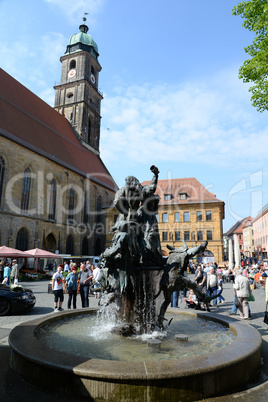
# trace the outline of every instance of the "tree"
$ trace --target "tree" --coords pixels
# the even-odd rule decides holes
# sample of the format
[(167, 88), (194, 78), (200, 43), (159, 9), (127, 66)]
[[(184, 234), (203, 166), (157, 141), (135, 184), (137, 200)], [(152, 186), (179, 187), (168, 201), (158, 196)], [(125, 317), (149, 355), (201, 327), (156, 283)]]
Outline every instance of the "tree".
[(252, 82), (256, 85), (250, 87), (249, 91), (252, 92), (251, 100), (254, 107), (261, 112), (268, 110), (268, 0), (251, 0), (247, 1), (243, 1), (233, 8), (232, 15), (239, 15), (244, 19), (243, 26), (250, 31), (254, 32), (256, 36), (251, 44), (245, 48), (245, 52), (251, 56), (251, 59), (245, 61), (239, 70), (239, 78), (243, 79), (243, 82)]

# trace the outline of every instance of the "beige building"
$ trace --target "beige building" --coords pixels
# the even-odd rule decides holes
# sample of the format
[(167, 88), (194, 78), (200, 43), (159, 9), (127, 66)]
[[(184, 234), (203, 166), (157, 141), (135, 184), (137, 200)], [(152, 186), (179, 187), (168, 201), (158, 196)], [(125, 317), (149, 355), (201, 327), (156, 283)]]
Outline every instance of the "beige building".
[(106, 217), (103, 209), (112, 203), (117, 187), (99, 155), (100, 115), (100, 104), (102, 97), (98, 89), (99, 75), (101, 67), (98, 61), (98, 50), (96, 44), (87, 32), (87, 25), (81, 24), (80, 33), (72, 36), (63, 57), (61, 83), (56, 88), (55, 110), (48, 105), (1, 69), (0, 70), (0, 244), (24, 250), (39, 247), (50, 251), (75, 255), (98, 255), (104, 250), (106, 239)]
[[(206, 262), (211, 261), (219, 262), (223, 261), (223, 227), (222, 222), (224, 218), (224, 202), (216, 198), (214, 194), (210, 192), (195, 178), (185, 178), (181, 179), (159, 180), (156, 193), (160, 198), (158, 212), (158, 222), (162, 253), (168, 255), (167, 245), (174, 247), (180, 247), (182, 244), (180, 237), (184, 239), (189, 248), (196, 246), (207, 240), (208, 244), (207, 248), (203, 254), (198, 256), (198, 260)], [(110, 210), (107, 216), (107, 226), (111, 228), (119, 215), (115, 208)], [(107, 246), (109, 246), (111, 239), (111, 234), (107, 239)], [(141, 185), (147, 185), (151, 182), (147, 181)]]
[(243, 229), (243, 239), (244, 253), (245, 257), (252, 257), (255, 255), (254, 252), (254, 242), (253, 227), (251, 222), (248, 222), (244, 228)]

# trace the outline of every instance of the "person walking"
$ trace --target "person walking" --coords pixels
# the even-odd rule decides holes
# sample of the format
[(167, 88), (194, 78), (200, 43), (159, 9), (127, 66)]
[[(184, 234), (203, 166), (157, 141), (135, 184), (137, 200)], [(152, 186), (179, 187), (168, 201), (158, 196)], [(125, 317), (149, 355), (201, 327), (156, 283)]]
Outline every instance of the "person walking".
[[(63, 267), (60, 263), (57, 268), (57, 272), (53, 274), (52, 281), (52, 289), (54, 296), (54, 312), (63, 311), (62, 304), (64, 299), (63, 290), (63, 278), (62, 271)], [(59, 308), (58, 305), (58, 300), (59, 302)]]
[[(215, 271), (214, 267), (211, 267), (207, 276), (207, 292), (208, 296), (217, 295), (218, 287), (218, 278), (216, 274), (215, 275)], [(217, 306), (217, 298), (213, 299), (213, 305), (214, 307)], [(208, 310), (209, 312), (209, 307)]]
[(73, 263), (72, 270), (67, 276), (66, 279), (67, 287), (67, 291), (69, 296), (67, 305), (68, 309), (71, 309), (72, 299), (73, 301), (73, 309), (76, 309), (77, 292), (78, 286), (78, 272), (77, 265)]
[(219, 294), (218, 301), (218, 302), (223, 304), (225, 300), (226, 299), (222, 296), (223, 284), (222, 275), (220, 274), (218, 274), (218, 289), (217, 293)]
[(12, 261), (12, 267), (10, 276), (11, 282), (11, 283), (16, 284), (18, 283), (18, 277), (19, 271), (17, 261), (16, 259)]
[(4, 283), (9, 286), (10, 284), (10, 279), (11, 271), (10, 267), (8, 263), (6, 263), (4, 269), (4, 278), (3, 283)]
[(89, 287), (93, 276), (90, 270), (86, 268), (86, 265), (84, 264), (83, 263), (80, 267), (80, 272), (79, 276), (80, 284), (80, 292), (82, 307), (83, 308), (89, 307)]
[(251, 295), (252, 291), (251, 293), (250, 284), (248, 278), (243, 275), (242, 274), (242, 270), (240, 269), (238, 270), (237, 271), (237, 275), (235, 279), (235, 282), (233, 286), (236, 291), (238, 300), (239, 300), (239, 306), (240, 318), (243, 319), (248, 319), (249, 317), (249, 312), (248, 299)]

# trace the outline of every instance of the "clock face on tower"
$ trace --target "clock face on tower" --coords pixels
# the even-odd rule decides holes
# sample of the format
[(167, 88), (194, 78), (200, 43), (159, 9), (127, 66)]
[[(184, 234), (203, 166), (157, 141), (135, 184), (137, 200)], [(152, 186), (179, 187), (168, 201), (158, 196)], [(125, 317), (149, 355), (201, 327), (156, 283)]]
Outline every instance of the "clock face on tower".
[(96, 79), (95, 81), (95, 77), (92, 73), (90, 76), (91, 83), (92, 82), (94, 85), (95, 83)]
[(68, 73), (68, 78), (73, 78), (75, 76), (76, 72), (76, 70), (75, 69), (71, 69)]

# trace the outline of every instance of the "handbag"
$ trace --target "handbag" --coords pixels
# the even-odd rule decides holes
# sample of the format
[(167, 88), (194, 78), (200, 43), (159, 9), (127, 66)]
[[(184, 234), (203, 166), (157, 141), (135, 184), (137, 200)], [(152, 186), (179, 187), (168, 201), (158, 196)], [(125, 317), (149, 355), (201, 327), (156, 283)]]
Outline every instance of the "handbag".
[(251, 294), (251, 295), (248, 299), (248, 301), (255, 301), (255, 298), (253, 294)]
[(235, 301), (234, 303), (236, 308), (239, 308), (240, 307), (240, 303), (237, 297), (236, 296)]
[(264, 323), (268, 325), (268, 317), (267, 306), (267, 302), (266, 304), (266, 309), (264, 317)]

